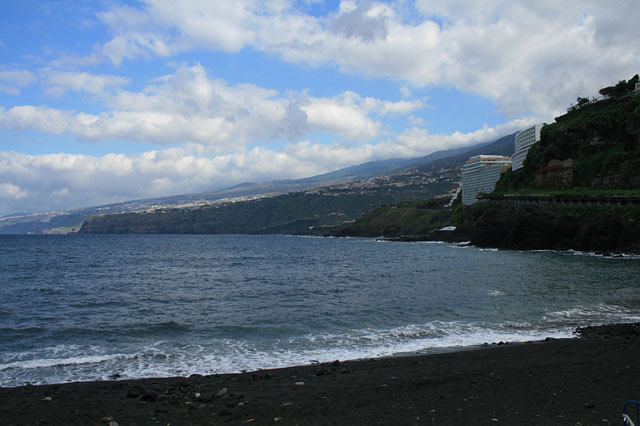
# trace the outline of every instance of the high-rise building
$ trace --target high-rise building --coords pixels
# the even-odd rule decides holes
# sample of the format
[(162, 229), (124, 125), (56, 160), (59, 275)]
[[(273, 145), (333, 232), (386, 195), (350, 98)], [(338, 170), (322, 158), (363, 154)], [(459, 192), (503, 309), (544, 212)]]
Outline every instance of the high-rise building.
[(512, 162), (510, 157), (487, 155), (477, 155), (469, 158), (464, 165), (462, 171), (462, 204), (467, 205), (474, 204), (477, 200), (478, 193), (491, 193), (495, 189), (495, 185), (503, 173), (510, 169)]
[(536, 124), (536, 125), (518, 132), (515, 137), (515, 149), (513, 157), (512, 168), (513, 171), (517, 170), (523, 167), (523, 163), (527, 156), (529, 150), (532, 145), (540, 140), (540, 131), (544, 124)]

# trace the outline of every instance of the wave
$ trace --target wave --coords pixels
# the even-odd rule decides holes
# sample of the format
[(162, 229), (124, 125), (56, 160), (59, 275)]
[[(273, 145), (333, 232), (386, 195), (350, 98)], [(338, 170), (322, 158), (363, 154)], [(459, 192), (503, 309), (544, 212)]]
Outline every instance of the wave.
[(578, 326), (601, 324), (629, 322), (636, 322), (640, 321), (640, 314), (636, 311), (619, 306), (601, 303), (593, 306), (579, 306), (568, 309), (551, 312), (544, 315), (543, 320), (550, 324), (574, 324)]
[(524, 253), (529, 252), (552, 253), (571, 256), (583, 256), (603, 259), (618, 260), (640, 260), (640, 255), (632, 253), (599, 253), (587, 251), (582, 251), (571, 249), (564, 250), (544, 249), (540, 249), (536, 250), (517, 250)]
[(18, 386), (27, 383), (54, 383), (119, 378), (124, 379), (230, 373), (308, 364), (314, 361), (325, 362), (380, 357), (408, 353), (427, 353), (444, 350), (451, 350), (497, 342), (522, 342), (540, 340), (547, 338), (572, 338), (575, 326), (620, 322), (640, 321), (640, 315), (620, 307), (601, 304), (590, 307), (580, 307), (546, 313), (538, 322), (508, 321), (497, 323), (450, 321), (433, 321), (421, 324), (411, 324), (388, 328), (365, 328), (326, 333), (313, 333), (275, 337), (267, 339), (256, 339), (249, 336), (202, 341), (195, 344), (187, 344), (164, 340), (133, 347), (117, 349), (118, 353), (104, 353), (107, 348), (74, 346), (44, 349), (36, 353), (13, 354), (11, 361), (0, 364), (0, 386)]
[(132, 359), (137, 355), (115, 354), (110, 355), (97, 355), (89, 356), (83, 355), (66, 358), (36, 359), (17, 361), (4, 364), (0, 364), (0, 371), (11, 369), (30, 369), (56, 367), (89, 364), (98, 364), (106, 361)]

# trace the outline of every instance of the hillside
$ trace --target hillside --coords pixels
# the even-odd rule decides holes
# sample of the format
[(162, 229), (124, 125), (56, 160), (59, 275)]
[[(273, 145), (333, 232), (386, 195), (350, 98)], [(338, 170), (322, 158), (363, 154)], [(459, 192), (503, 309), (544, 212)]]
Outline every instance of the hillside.
[(491, 155), (512, 156), (514, 152), (515, 133), (502, 137), (491, 143), (487, 144), (482, 144), (471, 149), (463, 151), (453, 155), (428, 161), (420, 161), (416, 162), (415, 166), (418, 170), (425, 171), (441, 169), (447, 169), (461, 167), (467, 159), (473, 156), (482, 154)]
[(326, 235), (330, 230), (358, 217), (364, 212), (383, 204), (396, 203), (401, 201), (429, 197), (448, 191), (455, 186), (450, 182), (441, 182), (428, 185), (410, 185), (392, 190), (389, 186), (382, 185), (369, 188), (357, 188), (333, 187), (241, 202), (232, 202), (192, 208), (162, 209), (141, 213), (125, 213), (93, 216), (85, 222), (80, 231), (84, 233), (207, 233), (215, 234), (230, 233), (259, 234), (277, 233), (282, 234), (305, 234)]
[[(430, 209), (420, 209), (409, 203), (381, 207), (365, 214), (355, 222), (347, 225), (339, 231), (339, 235), (396, 237), (404, 235), (406, 239), (443, 239), (455, 241), (468, 241), (480, 246), (516, 249), (570, 249), (605, 252), (618, 251), (640, 253), (640, 94), (631, 90), (638, 76), (627, 82), (619, 82), (616, 93), (598, 101), (581, 100), (564, 115), (556, 118), (555, 123), (543, 127), (540, 142), (532, 146), (522, 169), (504, 174), (487, 201), (470, 206), (458, 205), (450, 211), (432, 204)], [(518, 204), (519, 198), (504, 194), (541, 194), (528, 197), (537, 204)], [(455, 231), (441, 233), (436, 230), (447, 225), (457, 226)]]
[(476, 150), (482, 146), (493, 146), (495, 142), (461, 148), (438, 151), (425, 156), (411, 159), (394, 159), (368, 162), (312, 177), (294, 180), (282, 180), (258, 183), (244, 183), (216, 191), (127, 201), (92, 207), (80, 208), (70, 210), (29, 214), (17, 213), (0, 218), (0, 234), (16, 234), (58, 232), (62, 233), (71, 232), (79, 228), (85, 220), (94, 215), (134, 212), (140, 212), (154, 209), (193, 208), (219, 203), (224, 204), (230, 201), (242, 201), (337, 185), (347, 185), (353, 182), (373, 179), (380, 176), (393, 176), (396, 185), (389, 185), (393, 192), (398, 185), (404, 185), (408, 179), (413, 178), (437, 182), (448, 179), (454, 182), (459, 180), (459, 171), (455, 168), (459, 161), (453, 162), (453, 168), (447, 173), (442, 172), (442, 165), (423, 172), (416, 169), (415, 165), (423, 166), (439, 160), (458, 155), (464, 152)]
[(571, 190), (577, 188), (584, 188), (609, 190), (616, 189), (632, 189), (640, 187), (640, 95), (631, 90), (638, 80), (638, 75), (628, 82), (623, 81), (618, 84), (626, 89), (622, 93), (597, 101), (580, 98), (578, 105), (571, 107), (566, 114), (556, 118), (555, 123), (542, 127), (540, 142), (532, 146), (522, 169), (505, 174), (496, 187), (497, 193), (520, 192), (538, 192), (546, 190)]
[(448, 225), (450, 217), (449, 212), (444, 209), (444, 205), (447, 200), (431, 198), (423, 200), (409, 201), (391, 205), (383, 205), (365, 213), (353, 223), (346, 225), (336, 232), (336, 236), (374, 237), (383, 236), (387, 238), (395, 238), (403, 236), (426, 236), (433, 230)]
[[(494, 142), (474, 147), (441, 151), (420, 158), (409, 160), (390, 160), (379, 162), (371, 162), (312, 178), (294, 181), (298, 188), (309, 184), (309, 189), (273, 197), (182, 208), (156, 208), (150, 211), (120, 214), (99, 215), (87, 219), (80, 232), (87, 233), (269, 233), (327, 235), (344, 224), (355, 220), (365, 212), (379, 206), (446, 194), (458, 186), (461, 166), (466, 159), (466, 155), (461, 153), (485, 149), (501, 153), (513, 151), (513, 134)], [(314, 187), (311, 182), (322, 182), (345, 179), (343, 183), (321, 188)], [(253, 184), (245, 184), (234, 188), (241, 194), (251, 190)], [(400, 170), (374, 175), (381, 170), (392, 169), (402, 165)], [(354, 177), (370, 176), (369, 178), (352, 181)], [(264, 186), (273, 189), (276, 182)], [(452, 161), (442, 162), (449, 158), (456, 158)]]

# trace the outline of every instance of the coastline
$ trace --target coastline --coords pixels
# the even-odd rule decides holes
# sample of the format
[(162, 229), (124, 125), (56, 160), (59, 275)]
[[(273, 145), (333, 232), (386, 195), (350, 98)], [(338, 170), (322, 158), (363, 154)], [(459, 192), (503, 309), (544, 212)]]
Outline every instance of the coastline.
[(639, 398), (640, 358), (640, 324), (619, 324), (578, 329), (580, 337), (470, 348), (458, 351), (415, 355), (405, 354), (389, 357), (309, 365), (236, 374), (95, 382), (0, 388), (0, 416), (5, 424), (71, 424), (165, 425), (244, 424), (315, 425), (341, 424), (412, 425), (435, 424), (458, 425), (516, 424), (521, 425), (586, 425), (619, 424), (621, 409), (626, 400)]

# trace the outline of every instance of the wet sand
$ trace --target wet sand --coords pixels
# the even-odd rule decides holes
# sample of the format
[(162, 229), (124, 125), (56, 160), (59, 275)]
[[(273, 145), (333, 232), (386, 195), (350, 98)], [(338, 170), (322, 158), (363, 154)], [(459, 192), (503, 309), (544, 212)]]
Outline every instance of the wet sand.
[(329, 363), (237, 374), (100, 382), (87, 382), (0, 389), (0, 425), (235, 425), (239, 424), (270, 425), (590, 425), (621, 424), (621, 408), (627, 399), (640, 399), (640, 324), (582, 328), (579, 338), (515, 344), (503, 344), (456, 352)]

